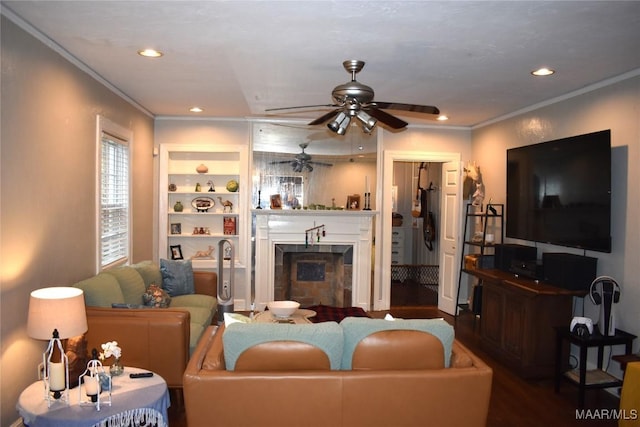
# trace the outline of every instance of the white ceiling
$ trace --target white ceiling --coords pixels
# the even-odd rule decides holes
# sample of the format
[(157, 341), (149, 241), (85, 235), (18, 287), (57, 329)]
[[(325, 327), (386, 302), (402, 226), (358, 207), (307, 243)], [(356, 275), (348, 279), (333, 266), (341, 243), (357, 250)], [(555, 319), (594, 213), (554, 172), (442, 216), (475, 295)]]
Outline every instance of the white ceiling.
[[(445, 125), (472, 126), (621, 75), (640, 73), (640, 1), (501, 1), (495, 2), (371, 1), (2, 1), (3, 10), (10, 16), (23, 19), (155, 116), (189, 116), (188, 108), (196, 104), (206, 110), (200, 116), (233, 117), (264, 117), (266, 108), (331, 103), (330, 90), (351, 79), (341, 66), (345, 59), (361, 59), (367, 63), (357, 80), (374, 88), (375, 100), (438, 106), (450, 119)], [(136, 54), (137, 49), (155, 47), (166, 54), (161, 59), (145, 59)], [(389, 111), (412, 123), (438, 123), (431, 117)], [(530, 70), (544, 65), (558, 70), (554, 76), (539, 79), (530, 75)], [(296, 110), (280, 117), (317, 118), (323, 111), (303, 112)]]

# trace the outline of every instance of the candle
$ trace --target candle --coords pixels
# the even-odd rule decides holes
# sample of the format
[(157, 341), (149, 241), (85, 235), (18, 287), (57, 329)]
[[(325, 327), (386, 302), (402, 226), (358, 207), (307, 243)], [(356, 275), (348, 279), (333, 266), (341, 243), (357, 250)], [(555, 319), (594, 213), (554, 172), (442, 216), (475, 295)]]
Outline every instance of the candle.
[(85, 377), (84, 381), (85, 391), (88, 396), (93, 396), (98, 394), (98, 390), (99, 386), (96, 377)]
[(65, 367), (63, 363), (55, 363), (49, 362), (49, 387), (51, 391), (61, 391), (66, 389), (66, 382)]
[(370, 191), (369, 192), (369, 187), (368, 176), (365, 176), (365, 193), (369, 193)]

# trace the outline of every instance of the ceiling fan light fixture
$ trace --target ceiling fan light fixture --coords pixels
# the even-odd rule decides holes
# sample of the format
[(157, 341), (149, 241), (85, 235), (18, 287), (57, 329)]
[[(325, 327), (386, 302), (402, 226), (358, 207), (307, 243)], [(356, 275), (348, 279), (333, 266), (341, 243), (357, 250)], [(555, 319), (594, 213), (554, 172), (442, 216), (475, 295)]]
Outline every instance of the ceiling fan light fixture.
[(344, 135), (350, 123), (350, 119), (349, 115), (344, 112), (340, 112), (333, 121), (332, 121), (327, 125), (330, 130), (340, 135)]
[(367, 134), (371, 133), (377, 122), (377, 119), (374, 118), (364, 111), (362, 110), (361, 110), (357, 112), (356, 117), (361, 121), (363, 129)]

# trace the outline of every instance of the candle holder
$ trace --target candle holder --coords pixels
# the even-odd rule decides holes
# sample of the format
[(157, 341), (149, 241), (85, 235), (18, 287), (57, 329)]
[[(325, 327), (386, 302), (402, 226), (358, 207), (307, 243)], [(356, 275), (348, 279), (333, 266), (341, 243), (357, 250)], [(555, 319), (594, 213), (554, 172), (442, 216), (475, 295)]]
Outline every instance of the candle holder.
[[(44, 398), (47, 402), (47, 407), (50, 407), (53, 401), (60, 401), (69, 405), (69, 382), (68, 359), (63, 349), (58, 330), (54, 328), (53, 336), (46, 350), (43, 354), (43, 366), (45, 367), (44, 378)], [(60, 362), (52, 362), (52, 357), (56, 351), (60, 353)]]
[(365, 192), (364, 195), (364, 205), (363, 210), (370, 211), (371, 209), (370, 205), (371, 197), (371, 193), (369, 192)]
[[(98, 359), (97, 350), (93, 348), (92, 355), (92, 359), (88, 362), (86, 370), (79, 376), (79, 399), (80, 405), (94, 405), (99, 412), (101, 404), (106, 404), (111, 407), (112, 378), (106, 373), (102, 364)], [(105, 397), (102, 397), (103, 393)]]
[(257, 204), (256, 209), (262, 209), (261, 204), (261, 190), (258, 190), (258, 206)]

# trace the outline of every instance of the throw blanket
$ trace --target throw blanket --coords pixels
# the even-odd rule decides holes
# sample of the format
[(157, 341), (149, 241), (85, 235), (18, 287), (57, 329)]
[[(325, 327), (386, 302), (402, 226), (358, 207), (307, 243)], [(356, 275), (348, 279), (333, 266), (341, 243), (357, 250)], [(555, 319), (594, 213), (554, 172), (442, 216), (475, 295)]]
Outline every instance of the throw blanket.
[(339, 324), (343, 328), (345, 340), (342, 363), (342, 369), (348, 370), (352, 368), (352, 359), (354, 350), (360, 341), (369, 335), (378, 331), (391, 330), (413, 330), (426, 332), (435, 336), (442, 342), (444, 349), (444, 355), (445, 367), (449, 367), (454, 337), (454, 331), (452, 326), (442, 319), (398, 319), (394, 320), (372, 319), (367, 319), (351, 317), (345, 319)]
[(241, 323), (232, 323), (225, 330), (223, 335), (224, 357), (227, 370), (233, 371), (238, 357), (246, 350), (255, 345), (273, 341), (294, 341), (303, 342), (315, 346), (326, 353), (330, 361), (331, 370), (339, 370), (344, 341), (342, 328), (335, 322), (325, 322), (318, 324), (291, 324), (253, 323), (249, 324)]
[(359, 307), (336, 307), (324, 305), (314, 305), (316, 306), (305, 307), (305, 308), (316, 312), (316, 316), (309, 318), (309, 320), (315, 323), (327, 322), (328, 321), (340, 322), (347, 317), (369, 317), (363, 309)]

